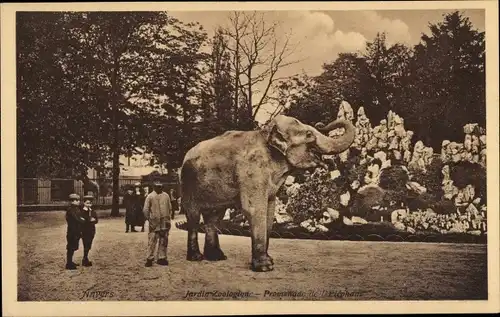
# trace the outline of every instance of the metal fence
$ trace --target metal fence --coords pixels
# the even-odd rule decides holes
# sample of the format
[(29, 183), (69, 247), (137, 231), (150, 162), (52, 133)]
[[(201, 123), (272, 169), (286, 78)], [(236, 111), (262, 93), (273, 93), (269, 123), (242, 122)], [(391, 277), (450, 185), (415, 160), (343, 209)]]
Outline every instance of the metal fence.
[[(68, 197), (72, 192), (82, 196), (86, 193), (86, 189), (83, 182), (78, 180), (57, 178), (52, 179), (30, 178), (17, 178), (17, 206), (42, 205), (67, 205)], [(91, 192), (96, 198), (95, 205), (111, 205), (113, 198), (112, 190), (113, 186), (113, 179), (90, 179), (99, 185), (98, 194), (91, 190), (87, 192)], [(147, 182), (139, 177), (123, 177), (119, 178), (120, 198), (120, 203), (127, 187), (139, 182), (142, 184), (147, 184), (151, 186), (151, 182)], [(179, 194), (179, 184), (170, 182), (162, 182), (167, 192), (172, 188)]]

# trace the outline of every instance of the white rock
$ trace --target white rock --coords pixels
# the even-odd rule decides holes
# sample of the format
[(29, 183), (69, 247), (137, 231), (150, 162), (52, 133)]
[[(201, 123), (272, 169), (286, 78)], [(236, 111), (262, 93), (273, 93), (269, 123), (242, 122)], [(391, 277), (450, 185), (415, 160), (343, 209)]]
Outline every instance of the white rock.
[(352, 218), (352, 223), (355, 224), (367, 224), (368, 222), (364, 219), (360, 217), (354, 216)]
[(300, 225), (301, 227), (306, 228), (310, 227), (312, 223), (312, 221), (310, 220), (306, 220), (300, 223)]
[(286, 179), (285, 181), (285, 185), (291, 186), (289, 185), (291, 185), (295, 182), (295, 178), (293, 176), (289, 175)]
[(396, 222), (393, 224), (396, 229), (399, 230), (404, 231), (406, 228), (404, 224), (400, 222)]
[(339, 170), (335, 170), (331, 172), (330, 173), (330, 177), (332, 180), (338, 178), (340, 175), (341, 177), (341, 174)]
[(318, 231), (323, 232), (327, 232), (329, 231), (328, 228), (327, 228), (321, 224), (318, 224), (316, 227)]
[(230, 217), (231, 211), (228, 207), (228, 209), (226, 209), (225, 216), (224, 214), (223, 220), (230, 220)]
[(473, 230), (466, 232), (469, 234), (478, 236), (481, 235), (481, 231), (479, 230)]
[(327, 210), (328, 213), (332, 219), (338, 219), (340, 217), (340, 213), (339, 211), (328, 207)]
[(345, 225), (352, 226), (353, 224), (353, 223), (349, 218), (345, 217), (343, 217), (343, 222)]
[(316, 231), (318, 229), (316, 227), (310, 226), (306, 228), (308, 231), (312, 233)]

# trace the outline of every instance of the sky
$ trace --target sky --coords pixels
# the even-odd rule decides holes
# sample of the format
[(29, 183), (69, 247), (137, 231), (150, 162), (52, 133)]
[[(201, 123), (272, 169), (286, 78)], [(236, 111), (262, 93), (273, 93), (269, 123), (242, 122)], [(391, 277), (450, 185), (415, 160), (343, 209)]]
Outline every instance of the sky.
[[(413, 45), (418, 43), (422, 34), (429, 32), (428, 23), (437, 23), (443, 20), (443, 14), (452, 12), (455, 10), (378, 10), (374, 11), (266, 11), (265, 19), (270, 22), (277, 21), (281, 22), (280, 34), (292, 34), (291, 42), (295, 45), (296, 49), (291, 59), (301, 61), (280, 71), (279, 77), (288, 76), (299, 73), (305, 73), (311, 76), (320, 75), (323, 63), (329, 63), (335, 60), (339, 53), (363, 51), (366, 41), (372, 41), (377, 32), (386, 32), (389, 45), (398, 42)], [(198, 22), (203, 25), (210, 37), (214, 30), (217, 26), (226, 24), (231, 11), (172, 11), (171, 15), (185, 22)], [(485, 15), (483, 9), (460, 10), (464, 16), (469, 18), (474, 28), (484, 32), (485, 26)], [(258, 115), (257, 120), (263, 122), (268, 118), (269, 113), (274, 108), (268, 104)]]

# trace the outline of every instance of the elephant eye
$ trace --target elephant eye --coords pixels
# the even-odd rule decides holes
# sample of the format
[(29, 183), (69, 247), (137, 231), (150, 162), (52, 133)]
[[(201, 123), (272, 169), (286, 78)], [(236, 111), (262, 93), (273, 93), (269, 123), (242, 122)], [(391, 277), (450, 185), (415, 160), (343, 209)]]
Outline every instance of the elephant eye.
[(312, 132), (313, 131), (308, 131), (310, 130), (306, 131), (306, 137), (308, 138), (312, 138), (314, 136)]

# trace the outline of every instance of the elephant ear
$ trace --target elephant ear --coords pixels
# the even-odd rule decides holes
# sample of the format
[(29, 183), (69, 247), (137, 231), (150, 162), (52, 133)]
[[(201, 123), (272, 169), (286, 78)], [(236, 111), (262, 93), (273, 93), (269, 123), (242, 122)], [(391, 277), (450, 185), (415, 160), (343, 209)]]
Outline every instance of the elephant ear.
[(286, 153), (289, 145), (285, 137), (281, 131), (279, 129), (277, 125), (273, 125), (269, 134), (268, 143), (269, 145), (277, 150), (281, 153), (286, 156)]

